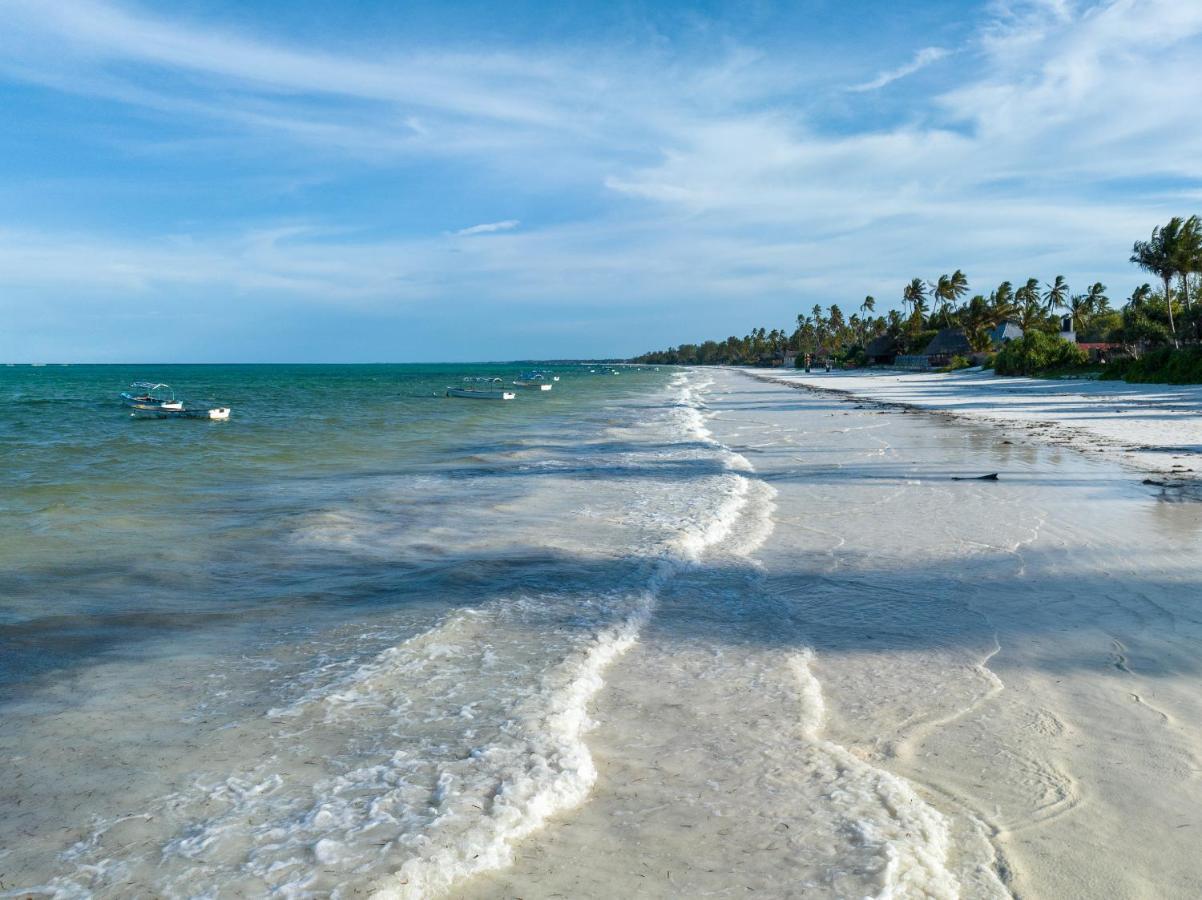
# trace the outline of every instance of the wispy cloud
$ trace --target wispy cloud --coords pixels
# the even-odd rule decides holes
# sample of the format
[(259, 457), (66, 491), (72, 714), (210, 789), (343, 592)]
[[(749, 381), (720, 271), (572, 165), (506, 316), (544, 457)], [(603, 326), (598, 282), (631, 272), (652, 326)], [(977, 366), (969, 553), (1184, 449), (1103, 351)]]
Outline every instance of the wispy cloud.
[[(1103, 279), (1118, 293), (1141, 277), (1125, 264), (1129, 243), (1181, 202), (1195, 202), (1202, 175), (1201, 5), (1169, 0), (998, 2), (956, 51), (966, 65), (936, 67), (911, 90), (861, 98), (950, 54), (927, 46), (907, 64), (848, 91), (825, 64), (802, 68), (790, 58), (725, 42), (715, 54), (676, 55), (660, 47), (411, 47), (355, 52), (283, 43), (93, 0), (47, 6), (30, 0), (0, 0), (0, 79), (40, 85), (39, 110), (58, 92), (104, 99), (104, 126), (80, 142), (119, 140), (140, 164), (155, 146), (154, 166), (139, 166), (137, 183), (154, 178), (155, 214), (134, 218), (108, 168), (97, 167), (91, 189), (117, 201), (70, 229), (67, 215), (33, 218), (54, 198), (52, 186), (37, 203), (0, 202), (0, 300), (10, 326), (0, 332), (0, 358), (25, 351), (20, 335), (32, 308), (97, 311), (129, 304), (204, 302), (217, 295), (239, 298), (226, 309), (231, 329), (254, 309), (288, 307), (350, 317), (421, 308), (432, 322), (441, 304), (472, 297), (519, 330), (522, 313), (580, 322), (573, 309), (622, 310), (623, 320), (598, 318), (575, 346), (545, 347), (545, 353), (612, 353), (760, 324), (787, 324), (796, 308), (872, 293), (886, 305), (908, 278), (963, 267), (981, 290), (1005, 277), (1064, 273), (1073, 281)], [(291, 181), (319, 174), (323, 186), (240, 206), (234, 194), (281, 169)], [(225, 203), (207, 220), (195, 213), (183, 186), (213, 157)], [(490, 219), (498, 211), (540, 209), (538, 229)], [(65, 211), (88, 186), (82, 174), (62, 196)], [(384, 183), (413, 190), (414, 202), (398, 204)], [(15, 177), (0, 179), (0, 201), (19, 189)], [(64, 314), (53, 339), (71, 334), (73, 317)], [(433, 183), (451, 203), (424, 202)], [(75, 128), (66, 111), (55, 134)], [(504, 240), (456, 240), (502, 232)], [(350, 184), (361, 195), (336, 203)]]
[(479, 224), (462, 229), (455, 232), (456, 236), (467, 236), (499, 232), (511, 230), (520, 226), (520, 220), (505, 220), (496, 222)]
[(948, 56), (950, 51), (940, 47), (928, 47), (918, 50), (911, 62), (897, 68), (883, 72), (870, 81), (853, 86), (848, 89), (853, 92), (864, 92), (875, 91), (912, 74)]

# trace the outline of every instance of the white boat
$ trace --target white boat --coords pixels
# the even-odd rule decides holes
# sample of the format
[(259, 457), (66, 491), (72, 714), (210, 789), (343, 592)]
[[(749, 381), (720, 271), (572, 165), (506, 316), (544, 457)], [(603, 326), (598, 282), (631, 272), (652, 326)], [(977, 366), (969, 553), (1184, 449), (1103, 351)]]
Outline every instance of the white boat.
[(529, 390), (550, 391), (553, 387), (552, 383), (546, 380), (545, 376), (541, 373), (535, 372), (524, 373), (514, 380), (513, 384), (520, 388)]
[(182, 401), (176, 399), (173, 389), (168, 385), (160, 383), (136, 382), (131, 384), (129, 390), (121, 393), (122, 403), (133, 410), (131, 416), (158, 418), (193, 418), (217, 420), (227, 420), (230, 416), (230, 407), (216, 407), (212, 408), (189, 406)]
[[(516, 398), (515, 392), (503, 388), (503, 382), (500, 377), (478, 376), (469, 376), (463, 378), (464, 387), (447, 387), (445, 396), (471, 399), (494, 400), (512, 400)], [(475, 387), (469, 385), (482, 385)]]
[(502, 389), (486, 388), (467, 388), (447, 387), (445, 396), (471, 399), (490, 400), (513, 400), (517, 397), (515, 392)]

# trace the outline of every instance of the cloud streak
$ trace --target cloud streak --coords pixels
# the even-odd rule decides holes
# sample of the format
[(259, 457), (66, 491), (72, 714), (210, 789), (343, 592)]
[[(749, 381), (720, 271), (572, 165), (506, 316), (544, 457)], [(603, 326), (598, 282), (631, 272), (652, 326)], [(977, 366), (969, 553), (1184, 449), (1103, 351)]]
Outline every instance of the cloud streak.
[(508, 231), (517, 228), (520, 224), (520, 220), (506, 220), (496, 222), (479, 224), (456, 231), (455, 234), (459, 236), (468, 236)]
[(909, 63), (894, 69), (883, 72), (870, 81), (850, 87), (849, 91), (859, 93), (875, 91), (917, 72), (948, 56), (950, 52), (944, 48), (932, 46), (920, 49)]

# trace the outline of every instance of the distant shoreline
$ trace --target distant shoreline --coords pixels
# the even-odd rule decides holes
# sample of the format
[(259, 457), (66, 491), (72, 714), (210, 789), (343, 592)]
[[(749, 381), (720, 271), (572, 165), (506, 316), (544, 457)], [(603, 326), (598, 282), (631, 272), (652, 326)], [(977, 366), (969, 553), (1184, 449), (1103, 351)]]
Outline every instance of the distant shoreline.
[(997, 377), (976, 372), (926, 373), (891, 371), (784, 374), (780, 369), (731, 368), (755, 379), (838, 396), (846, 400), (921, 413), (948, 420), (993, 426), (1010, 438), (1065, 447), (1087, 454), (1103, 456), (1142, 473), (1163, 476), (1165, 487), (1197, 487), (1202, 485), (1202, 446), (1198, 424), (1202, 419), (1202, 386), (1133, 385), (1122, 382)]

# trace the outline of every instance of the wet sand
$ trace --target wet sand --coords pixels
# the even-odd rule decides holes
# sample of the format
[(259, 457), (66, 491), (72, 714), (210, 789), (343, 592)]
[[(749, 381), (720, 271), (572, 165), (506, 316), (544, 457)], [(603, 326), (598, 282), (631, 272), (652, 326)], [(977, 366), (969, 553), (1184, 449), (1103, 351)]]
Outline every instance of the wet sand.
[(972, 369), (947, 373), (878, 369), (807, 373), (795, 370), (763, 369), (754, 371), (757, 376), (793, 386), (835, 391), (857, 398), (1004, 428), (1013, 437), (1070, 447), (1146, 471), (1179, 478), (1202, 477), (1202, 385), (1135, 384), (1087, 379), (1047, 379), (994, 376), (991, 372)]
[[(640, 896), (971, 897), (1194, 897), (1202, 895), (1202, 866), (1196, 852), (1201, 816), (1202, 647), (1202, 505), (1148, 486), (1112, 460), (1037, 443), (1003, 443), (998, 428), (867, 407), (725, 371), (702, 394), (711, 435), (753, 466), (758, 495), (734, 530), (665, 590), (635, 646), (609, 668), (591, 711), (596, 724), (586, 738), (599, 774), (588, 800), (518, 845), (513, 866), (469, 880), (454, 894), (466, 897)], [(997, 482), (952, 480), (997, 471)]]

